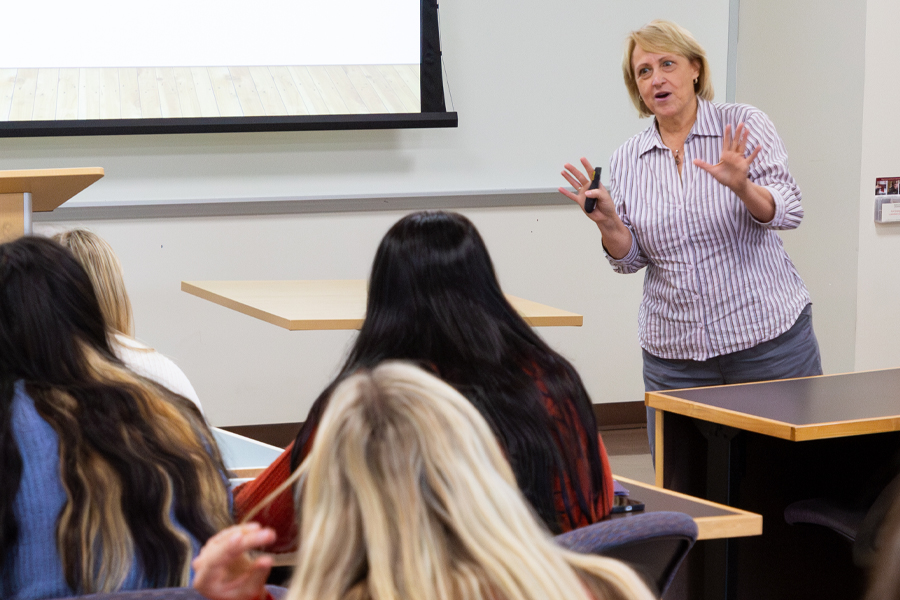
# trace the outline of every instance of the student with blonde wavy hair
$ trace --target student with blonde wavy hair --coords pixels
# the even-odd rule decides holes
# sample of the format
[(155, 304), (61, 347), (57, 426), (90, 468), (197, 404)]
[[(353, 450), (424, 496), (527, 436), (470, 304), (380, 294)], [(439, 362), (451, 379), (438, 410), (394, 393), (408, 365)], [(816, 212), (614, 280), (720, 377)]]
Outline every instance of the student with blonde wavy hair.
[[(287, 600), (411, 599), (422, 600), (502, 600), (649, 599), (653, 596), (632, 569), (612, 559), (576, 554), (558, 547), (524, 500), (512, 470), (488, 424), (475, 407), (450, 385), (410, 364), (388, 361), (370, 371), (362, 369), (344, 380), (334, 390), (308, 457), (284, 487), (299, 478), (300, 548)], [(275, 532), (253, 523), (227, 529), (210, 540), (195, 561), (195, 588), (212, 600), (248, 600), (265, 597), (264, 582), (273, 561), (267, 556), (253, 558), (248, 551), (272, 543)]]
[(109, 331), (111, 346), (116, 355), (130, 368), (137, 373), (155, 381), (201, 406), (195, 390), (182, 370), (164, 355), (134, 339), (134, 322), (132, 306), (125, 286), (121, 264), (111, 245), (97, 234), (85, 229), (72, 229), (54, 235), (53, 239), (69, 250), (86, 271), (92, 283)]
[(188, 585), (191, 578), (190, 560), (211, 536), (232, 522), (222, 461), (210, 430), (195, 404), (126, 368), (109, 347), (106, 324), (87, 274), (69, 252), (48, 238), (26, 237), (0, 246), (0, 474), (0, 597), (9, 600), (32, 600), (131, 589)]

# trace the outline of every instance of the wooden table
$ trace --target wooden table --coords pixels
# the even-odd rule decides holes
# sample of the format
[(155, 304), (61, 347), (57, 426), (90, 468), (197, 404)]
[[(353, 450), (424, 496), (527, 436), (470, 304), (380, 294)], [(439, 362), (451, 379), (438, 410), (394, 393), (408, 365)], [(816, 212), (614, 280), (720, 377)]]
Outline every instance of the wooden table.
[(889, 475), (881, 472), (900, 450), (900, 369), (886, 370), (736, 385), (647, 393), (646, 404), (657, 410), (656, 471), (657, 485), (764, 515), (767, 531), (759, 538), (728, 543), (708, 556), (707, 572), (726, 571), (730, 574), (720, 589), (707, 597), (750, 598), (849, 598), (856, 597), (864, 584), (861, 573), (850, 565), (849, 545), (830, 532), (786, 525), (783, 515), (784, 507), (795, 501), (820, 496), (848, 499), (877, 492), (877, 483)]
[[(698, 540), (707, 540), (760, 535), (762, 531), (762, 517), (756, 514), (686, 495), (620, 476), (615, 476), (616, 480), (629, 490), (630, 496), (642, 501), (646, 507), (645, 512), (673, 511), (688, 514), (698, 525)], [(281, 449), (229, 432), (215, 428), (213, 432), (223, 457), (227, 469), (241, 477), (255, 477), (280, 455)], [(633, 513), (620, 513), (611, 518), (629, 518)]]
[[(692, 517), (698, 527), (698, 541), (761, 535), (763, 530), (763, 519), (761, 515), (662, 488), (617, 475), (613, 477), (629, 491), (629, 496), (639, 500), (645, 504), (645, 512), (655, 512), (668, 511), (685, 513)], [(631, 515), (641, 513), (617, 513), (610, 518), (627, 518)]]
[[(338, 330), (359, 329), (364, 321), (367, 295), (367, 280), (301, 280), (292, 281), (183, 281), (181, 287), (182, 291), (289, 330)], [(583, 316), (520, 298), (507, 295), (507, 299), (531, 326), (583, 326)]]
[[(623, 513), (612, 515), (611, 519), (627, 519), (642, 513), (668, 511), (685, 513), (692, 517), (698, 527), (698, 541), (707, 540), (717, 540), (747, 536), (757, 536), (761, 534), (763, 520), (760, 515), (671, 491), (620, 476), (613, 477), (629, 490), (629, 496), (638, 499), (645, 504), (645, 511), (636, 513)], [(275, 555), (275, 565), (280, 566), (292, 566), (296, 561), (296, 555), (291, 553)]]

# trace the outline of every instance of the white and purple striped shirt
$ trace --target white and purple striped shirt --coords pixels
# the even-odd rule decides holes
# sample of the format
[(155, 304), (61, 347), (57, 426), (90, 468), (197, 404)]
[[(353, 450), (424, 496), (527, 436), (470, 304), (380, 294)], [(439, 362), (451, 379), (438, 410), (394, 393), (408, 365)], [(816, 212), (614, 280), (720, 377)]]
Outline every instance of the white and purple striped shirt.
[[(697, 119), (684, 144), (684, 162), (681, 177), (671, 152), (663, 143), (654, 123), (620, 147), (611, 158), (610, 191), (622, 220), (632, 233), (633, 244), (628, 254), (618, 261), (607, 256), (616, 273), (633, 273), (647, 266), (639, 317), (640, 342), (645, 351), (661, 358), (701, 360), (750, 348), (787, 332), (811, 298), (774, 229), (796, 229), (803, 216), (800, 191), (788, 170), (786, 149), (769, 118), (761, 111), (748, 105), (714, 104), (698, 98)], [(775, 216), (769, 224), (757, 221), (733, 192), (691, 162), (697, 157), (713, 165), (719, 162), (725, 125), (734, 127), (743, 122), (749, 129), (748, 152), (760, 144), (763, 148), (750, 167), (749, 179), (769, 190), (775, 200)]]

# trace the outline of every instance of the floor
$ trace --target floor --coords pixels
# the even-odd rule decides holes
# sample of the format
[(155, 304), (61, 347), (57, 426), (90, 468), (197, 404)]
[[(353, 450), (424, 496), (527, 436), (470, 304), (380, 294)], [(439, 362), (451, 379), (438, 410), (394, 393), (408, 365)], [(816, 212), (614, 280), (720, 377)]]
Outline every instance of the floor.
[(652, 484), (656, 481), (650, 453), (646, 427), (641, 428), (606, 430), (601, 432), (602, 438), (608, 454), (613, 474)]

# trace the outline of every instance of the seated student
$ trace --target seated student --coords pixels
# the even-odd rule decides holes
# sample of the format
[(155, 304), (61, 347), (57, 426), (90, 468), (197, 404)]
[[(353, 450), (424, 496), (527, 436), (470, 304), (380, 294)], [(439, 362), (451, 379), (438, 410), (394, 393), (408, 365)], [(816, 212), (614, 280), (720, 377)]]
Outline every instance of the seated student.
[(168, 358), (133, 338), (134, 330), (132, 306), (125, 287), (120, 261), (107, 241), (94, 233), (83, 229), (73, 229), (54, 235), (53, 239), (68, 249), (86, 270), (92, 282), (111, 337), (111, 345), (114, 352), (130, 369), (143, 376), (149, 378), (192, 401), (200, 407), (200, 401), (194, 389), (182, 370)]
[[(370, 598), (416, 600), (578, 600), (649, 599), (653, 597), (634, 571), (610, 558), (572, 553), (557, 546), (526, 504), (503, 452), (487, 423), (469, 401), (450, 386), (410, 364), (387, 362), (370, 371), (363, 369), (343, 380), (334, 390), (309, 454), (291, 481), (298, 478), (301, 507), (300, 548), (287, 600), (364, 600)], [(211, 600), (253, 600), (264, 597), (264, 583), (272, 563), (271, 556), (252, 558), (247, 551), (272, 543), (276, 533), (255, 523), (230, 528), (211, 538), (195, 561), (195, 588)]]
[(191, 559), (213, 534), (232, 523), (222, 461), (209, 428), (195, 404), (126, 368), (109, 347), (106, 325), (88, 275), (68, 251), (49, 239), (28, 237), (0, 245), (0, 512), (0, 599), (29, 600), (130, 589), (189, 585)]
[[(471, 222), (459, 214), (421, 211), (404, 217), (387, 232), (377, 251), (370, 278), (366, 320), (337, 379), (316, 400), (295, 442), (261, 476), (235, 490), (236, 520), (240, 520), (288, 477), (307, 455), (334, 385), (346, 375), (389, 359), (412, 360), (433, 371), (464, 395), (488, 422), (510, 462), (520, 488), (542, 521), (555, 534), (596, 522), (608, 514), (613, 500), (612, 479), (605, 450), (598, 436), (591, 401), (574, 367), (536, 335), (504, 298), (484, 242)], [(287, 491), (253, 519), (279, 532), (273, 551), (284, 551), (295, 547), (296, 533), (293, 498)]]

